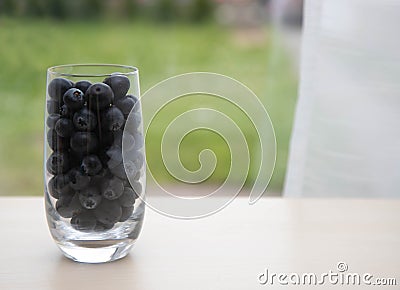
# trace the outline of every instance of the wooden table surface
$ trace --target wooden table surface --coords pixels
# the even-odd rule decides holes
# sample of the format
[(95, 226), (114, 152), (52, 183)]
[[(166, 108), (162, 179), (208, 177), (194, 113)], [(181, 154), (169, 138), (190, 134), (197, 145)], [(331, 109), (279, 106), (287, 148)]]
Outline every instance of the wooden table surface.
[(64, 258), (53, 242), (48, 231), (44, 213), (43, 198), (0, 198), (0, 224), (1, 228), (0, 253), (0, 289), (141, 289), (202, 289), (339, 289), (337, 285), (304, 286), (263, 285), (257, 279), (267, 268), (270, 273), (323, 273), (337, 270), (337, 262), (346, 262), (349, 273), (369, 273), (376, 277), (397, 279), (397, 286), (345, 286), (346, 289), (400, 289), (400, 200), (306, 199), (265, 198), (253, 206), (247, 205), (247, 198), (238, 198), (229, 206), (215, 215), (199, 220), (178, 220), (164, 217), (148, 209), (142, 235), (128, 257), (112, 263), (92, 265), (76, 263)]

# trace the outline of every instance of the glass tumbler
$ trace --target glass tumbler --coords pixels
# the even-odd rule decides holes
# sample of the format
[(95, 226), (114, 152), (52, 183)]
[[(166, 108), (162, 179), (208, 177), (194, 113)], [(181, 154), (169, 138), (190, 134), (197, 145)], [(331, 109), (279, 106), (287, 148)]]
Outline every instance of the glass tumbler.
[(144, 219), (145, 161), (143, 131), (138, 71), (135, 67), (119, 65), (92, 64), (54, 66), (48, 69), (47, 74), (45, 125), (44, 165), (45, 205), (48, 224), (52, 237), (65, 256), (77, 262), (96, 263), (109, 262), (126, 256), (138, 237)]

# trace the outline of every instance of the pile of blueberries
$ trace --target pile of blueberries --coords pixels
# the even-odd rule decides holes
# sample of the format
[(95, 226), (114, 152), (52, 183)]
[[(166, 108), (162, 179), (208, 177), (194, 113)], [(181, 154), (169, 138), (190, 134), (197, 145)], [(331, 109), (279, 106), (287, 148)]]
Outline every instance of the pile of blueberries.
[[(129, 77), (119, 74), (113, 74), (100, 83), (91, 83), (85, 80), (74, 83), (64, 78), (55, 78), (48, 85), (48, 94), (50, 98), (47, 102), (48, 117), (46, 123), (49, 128), (47, 134), (48, 145), (53, 151), (46, 163), (47, 170), (52, 176), (47, 185), (47, 192), (56, 199), (55, 208), (59, 215), (70, 220), (71, 227), (81, 231), (103, 231), (111, 228), (118, 222), (127, 221), (133, 212), (135, 201), (142, 192), (142, 187), (139, 181), (144, 163), (143, 148), (143, 136), (139, 129), (141, 118), (138, 99), (134, 96), (127, 94), (130, 87)], [(125, 160), (125, 168), (122, 156), (122, 142), (130, 160)], [(127, 122), (128, 115), (133, 110), (133, 117)], [(121, 139), (126, 128), (124, 140)], [(128, 175), (133, 183), (128, 182)]]

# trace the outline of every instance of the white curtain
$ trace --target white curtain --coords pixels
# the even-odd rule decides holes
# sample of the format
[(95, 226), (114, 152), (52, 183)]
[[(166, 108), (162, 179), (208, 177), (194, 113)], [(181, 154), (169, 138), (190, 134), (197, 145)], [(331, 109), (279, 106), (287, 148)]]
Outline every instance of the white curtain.
[(284, 192), (284, 196), (336, 196), (359, 197), (400, 197), (400, 1), (390, 0), (305, 0), (305, 7), (299, 95), (291, 144), (287, 175)]

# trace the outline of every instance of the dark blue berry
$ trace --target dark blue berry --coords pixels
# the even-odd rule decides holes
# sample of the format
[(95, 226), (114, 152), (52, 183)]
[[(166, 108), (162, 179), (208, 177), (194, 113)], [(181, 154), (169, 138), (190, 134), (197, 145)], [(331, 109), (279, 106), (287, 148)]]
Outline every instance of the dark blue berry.
[(48, 187), (50, 195), (56, 198), (59, 198), (61, 194), (69, 194), (73, 191), (69, 188), (69, 176), (65, 174), (58, 174), (60, 175), (56, 175), (49, 180)]
[(124, 97), (124, 98), (118, 100), (114, 103), (121, 111), (124, 114), (125, 118), (128, 116), (132, 109), (135, 105), (135, 102), (133, 98)]
[(87, 209), (94, 209), (100, 205), (102, 201), (102, 197), (99, 191), (96, 187), (90, 187), (83, 190), (79, 191), (78, 190), (79, 196), (79, 200), (82, 206), (83, 207)]
[(80, 131), (92, 131), (97, 125), (97, 120), (96, 116), (93, 112), (86, 108), (84, 108), (78, 112), (75, 113), (73, 117), (73, 123), (76, 129)]
[(124, 97), (127, 93), (130, 87), (130, 83), (129, 78), (123, 75), (114, 74), (106, 78), (103, 82), (109, 86), (110, 86), (113, 92), (114, 92), (114, 96), (116, 100)]
[(50, 129), (47, 134), (47, 139), (49, 146), (53, 151), (62, 152), (67, 151), (69, 144), (68, 139), (60, 137), (54, 129)]
[(70, 108), (68, 108), (68, 106), (64, 104), (64, 106), (63, 104), (60, 108), (60, 111), (59, 112), (61, 116), (66, 118), (70, 117), (70, 116), (72, 112)]
[(97, 174), (101, 171), (102, 167), (102, 164), (98, 156), (94, 155), (91, 155), (84, 157), (82, 161), (81, 168), (82, 172), (87, 175), (92, 176), (96, 175)]
[(57, 101), (53, 99), (51, 99), (47, 101), (47, 112), (50, 114), (59, 114), (60, 112), (60, 102)]
[(144, 141), (143, 134), (141, 132), (137, 132), (133, 135), (135, 139), (135, 144), (134, 148), (137, 150), (143, 147), (144, 145)]
[(129, 160), (125, 162), (125, 166), (124, 168), (124, 163), (122, 163), (117, 166), (113, 168), (110, 168), (111, 173), (118, 177), (122, 179), (128, 179), (128, 176), (133, 178), (136, 174), (137, 174), (138, 170), (135, 165), (132, 161)]
[(91, 178), (89, 176), (82, 174), (81, 170), (73, 169), (68, 172), (69, 176), (70, 184), (69, 182), (70, 187), (76, 190), (81, 190), (87, 187), (90, 183)]
[(84, 98), (84, 93), (80, 90), (76, 88), (72, 88), (65, 92), (65, 95), (64, 93), (63, 98), (64, 104), (68, 106), (68, 108), (69, 108), (74, 111), (81, 109), (83, 106), (85, 101)]
[(144, 163), (144, 155), (141, 151), (137, 151), (132, 155), (133, 159), (132, 160), (138, 169), (142, 168), (142, 167)]
[(133, 135), (126, 131), (125, 130), (123, 137), (123, 139), (121, 135), (121, 139), (115, 139), (114, 144), (124, 144), (119, 146), (123, 146), (124, 150), (126, 151), (130, 151), (134, 149), (136, 141)]
[(97, 221), (96, 225), (94, 229), (94, 231), (96, 231), (100, 232), (108, 230), (112, 228), (113, 228), (114, 224), (114, 223), (109, 224), (105, 224), (98, 221)]
[(112, 176), (109, 170), (105, 168), (103, 168), (99, 173), (94, 176), (91, 177), (91, 186), (95, 186), (97, 187), (104, 182), (104, 180), (111, 178)]
[(107, 156), (109, 157), (109, 162), (108, 160), (107, 164), (109, 168), (114, 168), (122, 163), (123, 159), (122, 155), (122, 151), (121, 147), (113, 145), (106, 151)]
[(134, 205), (135, 201), (138, 197), (134, 190), (130, 187), (125, 187), (123, 193), (119, 198), (118, 200), (121, 206), (124, 207), (129, 207)]
[(116, 177), (112, 177), (114, 178), (104, 180), (104, 181), (101, 185), (101, 193), (103, 197), (109, 200), (113, 200), (118, 198), (123, 194), (124, 190), (124, 185), (123, 181)]
[(132, 206), (128, 207), (121, 207), (122, 211), (122, 213), (119, 221), (122, 222), (123, 222), (129, 219), (130, 216), (132, 215), (134, 208), (135, 207)]
[(60, 119), (61, 116), (59, 114), (53, 113), (51, 114), (47, 117), (46, 123), (49, 128), (51, 128), (51, 129), (55, 127), (56, 122)]
[(86, 153), (91, 153), (97, 150), (98, 146), (98, 140), (96, 134), (95, 134), (91, 132), (77, 132), (71, 137), (70, 142), (71, 149), (75, 151), (75, 152)]
[(109, 86), (103, 83), (98, 83), (91, 85), (87, 90), (85, 95), (86, 95), (89, 107), (96, 112), (108, 107), (112, 104), (114, 99), (114, 95), (113, 92)]
[(64, 173), (68, 171), (69, 169), (69, 161), (68, 157), (66, 153), (61, 153), (53, 152), (48, 159), (46, 164), (48, 172), (54, 175)]
[(140, 112), (134, 112), (136, 113), (131, 113), (127, 119), (125, 124), (124, 129), (125, 132), (129, 132), (130, 134), (134, 135), (140, 132), (140, 127), (142, 120), (142, 118)]
[(140, 106), (140, 102), (139, 102), (137, 97), (133, 95), (128, 95), (125, 97), (132, 99), (134, 101), (135, 105), (133, 108), (133, 109), (135, 112), (139, 112)]
[(60, 192), (56, 187), (55, 181), (54, 178), (56, 177), (54, 177), (49, 180), (47, 188), (48, 193), (54, 198), (58, 199), (60, 196)]
[(135, 182), (131, 183), (132, 188), (135, 192), (137, 196), (140, 196), (142, 194), (143, 188), (142, 184), (139, 182)]
[(104, 128), (110, 131), (117, 131), (122, 128), (125, 122), (124, 116), (122, 113), (117, 107), (114, 106), (106, 110), (102, 116), (102, 120), (103, 124), (102, 123), (103, 128)]
[(124, 130), (120, 130), (113, 132), (112, 130), (113, 136), (113, 140), (112, 145), (115, 146), (119, 146), (117, 147), (122, 148), (122, 138)]
[(90, 231), (94, 229), (97, 223), (96, 219), (94, 215), (91, 211), (85, 211), (73, 216), (72, 217), (70, 223), (73, 228), (80, 231)]
[(91, 82), (83, 80), (84, 81), (80, 81), (76, 82), (74, 87), (78, 89), (84, 93), (85, 94), (88, 88), (92, 85)]
[(97, 221), (98, 221), (103, 224), (113, 224), (119, 221), (120, 218), (122, 214), (122, 210), (120, 205), (118, 201), (114, 200), (111, 201), (106, 199), (103, 199), (99, 206), (94, 210), (94, 214), (95, 214)]
[(55, 129), (57, 133), (60, 137), (69, 138), (74, 132), (74, 128), (73, 124), (71, 120), (66, 118), (59, 118), (55, 125)]
[(48, 88), (48, 93), (50, 97), (51, 98), (56, 100), (60, 103), (66, 91), (73, 87), (73, 83), (70, 81), (66, 79), (62, 78), (55, 78), (49, 83)]
[(65, 218), (70, 218), (74, 215), (78, 214), (84, 211), (84, 209), (81, 205), (79, 199), (79, 195), (77, 194), (73, 194), (75, 195), (64, 195), (59, 198), (56, 203), (56, 209), (57, 211), (60, 215), (61, 216)]
[(101, 140), (101, 142), (104, 147), (105, 148), (109, 147), (113, 144), (115, 139), (121, 133), (122, 135), (122, 131), (120, 130), (115, 132), (106, 130), (101, 130), (100, 134), (99, 132), (99, 137)]

